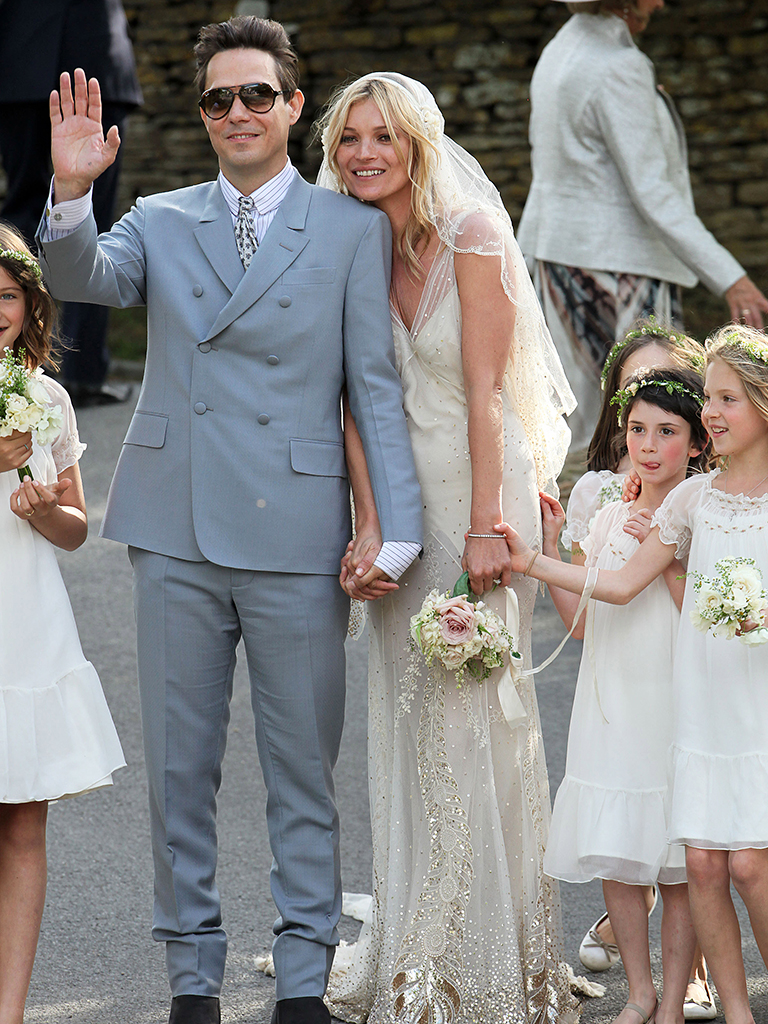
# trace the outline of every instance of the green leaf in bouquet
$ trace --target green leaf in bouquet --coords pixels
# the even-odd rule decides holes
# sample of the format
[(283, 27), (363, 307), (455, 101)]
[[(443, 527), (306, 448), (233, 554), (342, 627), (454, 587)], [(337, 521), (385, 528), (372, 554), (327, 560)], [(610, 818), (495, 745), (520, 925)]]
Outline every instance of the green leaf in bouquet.
[(455, 584), (451, 593), (450, 597), (464, 597), (472, 603), (477, 603), (479, 596), (474, 594), (471, 589), (469, 581), (469, 574), (465, 571), (458, 579)]

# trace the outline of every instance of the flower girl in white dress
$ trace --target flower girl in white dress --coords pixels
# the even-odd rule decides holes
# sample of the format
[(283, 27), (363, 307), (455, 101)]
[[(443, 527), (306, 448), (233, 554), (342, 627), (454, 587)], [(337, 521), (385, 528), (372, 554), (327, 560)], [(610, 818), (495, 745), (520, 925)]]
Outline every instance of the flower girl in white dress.
[[(665, 812), (668, 749), (672, 740), (672, 659), (683, 595), (682, 566), (675, 560), (660, 577), (625, 607), (592, 602), (577, 631), (585, 640), (570, 726), (565, 777), (556, 797), (544, 867), (548, 874), (571, 883), (601, 878), (608, 912), (629, 983), (629, 1003), (618, 1019), (623, 1024), (644, 1024), (657, 1007), (651, 971), (646, 896), (648, 887), (657, 883), (663, 896), (662, 953), (664, 968), (664, 997), (658, 1020), (671, 1023), (681, 1015), (695, 941), (687, 902), (684, 850), (668, 846)], [(631, 464), (642, 481), (642, 492), (631, 505), (617, 500), (598, 512), (582, 545), (587, 565), (614, 570), (625, 564), (649, 532), (651, 519), (669, 492), (691, 472), (706, 464), (707, 436), (699, 417), (704, 400), (701, 377), (692, 371), (639, 371), (616, 396)], [(563, 510), (552, 498), (543, 498), (544, 554), (558, 560), (557, 541)], [(567, 591), (549, 587), (565, 624), (570, 627), (579, 598)], [(643, 651), (643, 657), (624, 655)]]
[[(730, 890), (731, 882), (745, 902), (758, 949), (768, 965), (768, 648), (698, 630), (691, 619), (696, 591), (688, 576), (674, 660), (673, 681), (674, 710), (669, 801), (668, 841), (685, 847), (690, 904), (697, 935), (716, 985), (727, 1021), (744, 1023), (753, 1020), (748, 1001), (739, 925)], [(751, 558), (768, 580), (768, 342), (761, 332), (736, 324), (721, 329), (707, 342), (706, 401), (701, 417), (726, 468), (685, 480), (669, 494), (654, 518), (655, 528), (626, 565), (617, 571), (601, 570), (592, 596), (615, 605), (628, 602), (653, 580), (676, 558), (689, 553), (689, 571), (715, 577), (720, 558)], [(586, 569), (535, 554), (506, 523), (499, 528), (508, 537), (514, 569), (527, 568), (534, 577), (576, 593), (586, 584)], [(745, 634), (762, 624), (745, 620), (740, 631)]]
[[(77, 462), (82, 452), (71, 403), (64, 389), (49, 377), (37, 377), (51, 404), (62, 408), (64, 426), (51, 444), (40, 447), (29, 431), (0, 436), (0, 1020), (5, 1024), (21, 1024), (38, 939), (46, 887), (46, 825), (48, 801), (110, 784), (112, 772), (126, 763), (96, 672), (83, 655), (71, 609), (53, 548), (76, 549), (86, 540), (87, 524), (82, 486)], [(37, 262), (13, 227), (0, 224), (0, 357), (9, 348), (33, 371), (49, 360), (55, 307), (43, 284)], [(33, 475), (20, 483), (18, 470), (28, 466)]]

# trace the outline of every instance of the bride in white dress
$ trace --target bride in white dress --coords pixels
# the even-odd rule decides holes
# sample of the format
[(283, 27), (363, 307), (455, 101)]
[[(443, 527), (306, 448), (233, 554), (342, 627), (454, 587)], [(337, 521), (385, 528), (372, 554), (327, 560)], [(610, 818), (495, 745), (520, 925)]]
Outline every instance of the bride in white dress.
[[(493, 537), (493, 525), (506, 517), (535, 547), (540, 545), (539, 489), (553, 487), (570, 439), (563, 417), (574, 405), (501, 199), (474, 159), (444, 135), (442, 114), (426, 87), (399, 74), (377, 73), (354, 82), (335, 97), (323, 122), (325, 159), (318, 182), (372, 203), (388, 215), (393, 229), (392, 314), (397, 361), (404, 388), (404, 403), (424, 502), (425, 550), (396, 587), (371, 564), (380, 541), (375, 506), (354, 424), (347, 422), (348, 458), (355, 499), (357, 539), (341, 575), (351, 595), (379, 599), (370, 606), (369, 731), (370, 798), (373, 833), (373, 901), (358, 942), (338, 951), (325, 1001), (341, 1020), (422, 1024), (569, 1021), (575, 1011), (563, 958), (558, 890), (542, 871), (550, 803), (536, 698), (531, 677), (518, 682), (519, 700), (505, 718), (497, 690), (501, 669), (484, 683), (457, 684), (454, 674), (425, 669), (408, 646), (409, 620), (431, 588), (450, 589), (465, 567), (475, 593), (491, 591), (495, 579), (512, 586), (519, 602), (519, 651), (530, 666), (530, 632), (536, 584), (511, 572), (506, 546)], [(484, 599), (502, 615), (508, 613), (502, 588)]]

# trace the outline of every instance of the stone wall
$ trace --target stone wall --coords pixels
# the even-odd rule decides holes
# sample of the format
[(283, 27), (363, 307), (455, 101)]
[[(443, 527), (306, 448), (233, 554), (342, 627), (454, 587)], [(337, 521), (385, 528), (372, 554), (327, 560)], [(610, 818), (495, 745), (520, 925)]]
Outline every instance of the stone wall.
[[(528, 84), (540, 50), (567, 15), (563, 4), (539, 0), (272, 0), (124, 0), (134, 41), (146, 105), (132, 117), (127, 134), (120, 203), (124, 210), (135, 196), (207, 179), (216, 173), (215, 161), (200, 121), (190, 83), (193, 72), (190, 51), (200, 24), (229, 16), (235, 9), (272, 16), (288, 25), (300, 53), (307, 109), (294, 131), (290, 154), (301, 170), (312, 179), (319, 162), (319, 150), (310, 144), (310, 123), (334, 86), (351, 76), (377, 69), (398, 70), (423, 80), (432, 89), (444, 111), (449, 133), (476, 155), (500, 189), (515, 222), (518, 218), (531, 179), (527, 140)], [(768, 0), (688, 0), (674, 3), (654, 18), (641, 43), (657, 66), (658, 78), (675, 98), (686, 125), (697, 206), (706, 223), (751, 271), (763, 289), (768, 285)]]

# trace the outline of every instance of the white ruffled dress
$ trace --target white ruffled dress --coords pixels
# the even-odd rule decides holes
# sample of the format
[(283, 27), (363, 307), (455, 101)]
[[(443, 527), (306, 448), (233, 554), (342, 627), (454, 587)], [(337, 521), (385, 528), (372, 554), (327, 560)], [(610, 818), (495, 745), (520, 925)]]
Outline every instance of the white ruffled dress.
[[(568, 741), (566, 773), (555, 800), (544, 868), (549, 875), (570, 882), (585, 882), (597, 877), (630, 884), (677, 883), (685, 881), (684, 850), (668, 845), (666, 811), (668, 754), (673, 734), (672, 662), (680, 615), (661, 576), (624, 607), (591, 600), (588, 607), (583, 652), (574, 699)], [(622, 529), (634, 507), (617, 500), (596, 514), (588, 537), (581, 541), (588, 566), (619, 571), (638, 548), (638, 541)]]
[[(672, 843), (715, 849), (768, 848), (768, 644), (750, 648), (736, 639), (717, 638), (695, 630), (690, 620), (695, 592), (690, 577), (684, 600), (674, 666), (674, 739), (671, 751), (669, 835)], [(668, 495), (655, 517), (663, 543), (676, 544), (679, 557), (690, 550), (688, 567), (712, 578), (717, 560), (729, 556), (753, 557), (768, 584), (768, 495), (755, 498), (729, 494), (715, 486), (721, 471), (685, 480)]]
[(625, 473), (615, 473), (609, 470), (585, 472), (574, 484), (568, 499), (566, 514), (566, 523), (561, 536), (561, 542), (567, 550), (572, 551), (575, 545), (581, 546), (584, 539), (588, 536), (591, 524), (596, 512), (610, 503), (621, 499), (623, 482), (625, 478)]
[[(0, 802), (13, 804), (57, 799), (111, 784), (111, 773), (126, 763), (96, 671), (83, 655), (72, 610), (57, 562), (54, 546), (27, 522), (12, 514), (9, 498), (20, 482), (16, 470), (0, 473)], [(34, 445), (29, 462), (34, 478), (51, 484), (63, 470), (77, 463), (85, 446), (80, 443), (72, 404), (63, 388), (50, 378), (42, 377), (53, 403), (62, 407), (65, 420), (59, 437), (44, 449)]]

